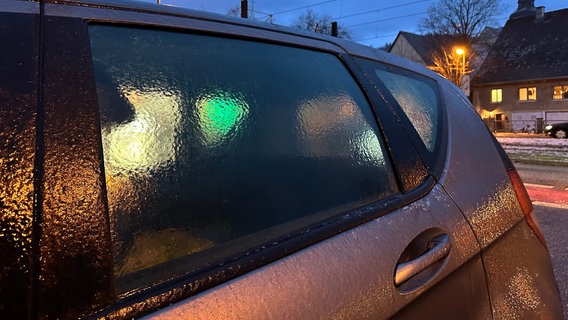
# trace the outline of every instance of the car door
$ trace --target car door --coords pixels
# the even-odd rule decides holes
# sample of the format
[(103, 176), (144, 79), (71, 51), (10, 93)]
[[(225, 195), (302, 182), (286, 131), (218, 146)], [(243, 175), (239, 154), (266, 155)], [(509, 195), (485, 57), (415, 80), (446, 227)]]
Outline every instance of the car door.
[[(407, 207), (389, 213), (360, 226), (321, 242), (287, 257), (169, 307), (146, 318), (203, 319), (215, 318), (240, 319), (377, 319), (395, 318), (406, 319), (422, 318), (431, 319), (470, 318), (475, 319), (490, 318), (491, 314), (481, 261), (470, 241), (475, 241), (467, 224), (459, 217), (460, 213), (440, 187), (435, 187), (427, 196)], [(411, 265), (427, 257), (421, 255), (429, 243), (437, 243), (430, 252), (434, 255), (440, 254), (438, 250), (451, 244), (448, 255), (436, 263), (426, 265), (423, 272), (409, 275), (408, 279), (398, 284), (396, 279), (401, 271), (402, 264), (415, 258)], [(439, 223), (437, 219), (444, 219), (446, 223)]]
[[(386, 100), (387, 109), (384, 105), (375, 106), (376, 112), (380, 114), (394, 113), (399, 121), (404, 127), (404, 132), (390, 132), (391, 136), (408, 135), (411, 143), (420, 155), (428, 175), (439, 181), (444, 179), (447, 168), (448, 130), (445, 98), (442, 95), (435, 75), (429, 70), (415, 70), (416, 66), (384, 54), (377, 50), (372, 53), (374, 59), (356, 59), (358, 63), (372, 82), (375, 90), (369, 89), (372, 93), (379, 92)], [(478, 318), (491, 318), (490, 302), (486, 292), (486, 281), (482, 264), (479, 255), (480, 246), (475, 236), (464, 237), (467, 233), (471, 234), (471, 226), (463, 226), (464, 218), (451, 196), (452, 204), (447, 206), (447, 210), (433, 210), (437, 220), (451, 231), (451, 226), (445, 225), (449, 221), (461, 222), (461, 227), (456, 229), (455, 239), (465, 240), (473, 252), (477, 252), (474, 259), (462, 259), (456, 272), (442, 280), (440, 285), (427, 291), (428, 293), (415, 300), (398, 315), (403, 318), (428, 315), (432, 318), (451, 318), (456, 316)], [(402, 181), (410, 181), (406, 184), (411, 189), (418, 185), (426, 185), (426, 180), (421, 179), (415, 174), (411, 174), (406, 178), (401, 174)], [(401, 151), (392, 151), (402, 164), (410, 158)], [(449, 305), (445, 302), (460, 297)], [(468, 292), (463, 288), (471, 288)], [(385, 59), (381, 63), (378, 59)], [(438, 315), (435, 310), (442, 313)]]
[(45, 5), (46, 72), (46, 156), (43, 182), (42, 277), (40, 292), (58, 295), (41, 295), (40, 314), (66, 317), (85, 315), (113, 318), (151, 316), (190, 319), (221, 318), (225, 319), (304, 318), (368, 319), (415, 316), (485, 318), (489, 311), (487, 293), (476, 239), (457, 207), (430, 174), (412, 139), (385, 100), (375, 92), (351, 58), (340, 47), (325, 41), (192, 12), (153, 13), (145, 9), (56, 4)]

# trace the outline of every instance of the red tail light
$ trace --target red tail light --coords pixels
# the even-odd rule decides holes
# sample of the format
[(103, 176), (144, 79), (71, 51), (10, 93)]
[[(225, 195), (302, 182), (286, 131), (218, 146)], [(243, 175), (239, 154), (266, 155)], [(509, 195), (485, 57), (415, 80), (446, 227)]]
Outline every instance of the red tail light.
[(537, 237), (547, 250), (548, 250), (544, 237), (537, 222), (532, 215), (533, 209), (532, 201), (531, 200), (517, 171), (514, 169), (509, 169), (508, 174), (513, 186), (520, 205), (524, 214), (525, 219), (527, 223)]

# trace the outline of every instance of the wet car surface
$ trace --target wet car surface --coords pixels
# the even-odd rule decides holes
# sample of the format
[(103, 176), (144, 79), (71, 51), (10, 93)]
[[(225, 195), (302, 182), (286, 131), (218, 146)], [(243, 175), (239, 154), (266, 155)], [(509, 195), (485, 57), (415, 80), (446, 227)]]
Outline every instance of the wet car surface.
[(562, 308), (544, 240), (532, 216), (532, 206), (516, 170), (460, 90), (431, 71), (378, 50), (337, 39), (280, 27), (188, 10), (141, 3), (102, 1), (5, 1), (0, 4), (0, 40), (12, 49), (0, 51), (0, 160), (1, 197), (0, 244), (0, 318), (101, 318), (258, 319), (497, 318), (562, 318)]

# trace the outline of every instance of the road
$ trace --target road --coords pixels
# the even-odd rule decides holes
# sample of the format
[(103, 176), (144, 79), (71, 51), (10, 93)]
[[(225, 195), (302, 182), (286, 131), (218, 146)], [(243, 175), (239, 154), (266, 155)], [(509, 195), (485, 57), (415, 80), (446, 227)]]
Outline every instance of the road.
[(564, 307), (565, 319), (568, 319), (568, 245), (568, 232), (565, 231), (568, 227), (568, 167), (563, 167), (543, 166), (519, 163), (514, 163), (521, 177), (525, 183), (534, 205), (534, 213), (548, 245), (557, 281)]
[(562, 300), (564, 308), (565, 319), (568, 319), (568, 245), (568, 232), (565, 231), (568, 226), (568, 206), (556, 206), (543, 203), (534, 205), (534, 212), (537, 220), (540, 226), (548, 246)]
[(521, 177), (525, 183), (543, 185), (552, 186), (557, 189), (564, 189), (568, 188), (568, 167), (554, 166), (544, 166), (515, 162), (514, 164), (518, 171)]

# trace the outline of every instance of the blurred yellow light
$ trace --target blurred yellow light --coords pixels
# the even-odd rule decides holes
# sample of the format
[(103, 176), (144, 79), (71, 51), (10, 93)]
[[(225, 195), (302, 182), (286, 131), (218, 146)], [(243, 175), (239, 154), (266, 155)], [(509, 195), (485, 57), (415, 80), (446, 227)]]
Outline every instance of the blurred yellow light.
[(134, 109), (134, 117), (131, 122), (116, 124), (108, 128), (103, 128), (103, 148), (105, 156), (105, 170), (112, 175), (128, 172), (144, 172), (170, 165), (175, 158), (175, 148), (177, 129), (181, 121), (179, 109), (181, 98), (175, 93), (159, 88), (147, 89), (143, 91), (124, 86), (120, 88), (123, 95)]
[(458, 55), (463, 55), (465, 54), (465, 50), (462, 48), (458, 48), (457, 47), (456, 52)]

